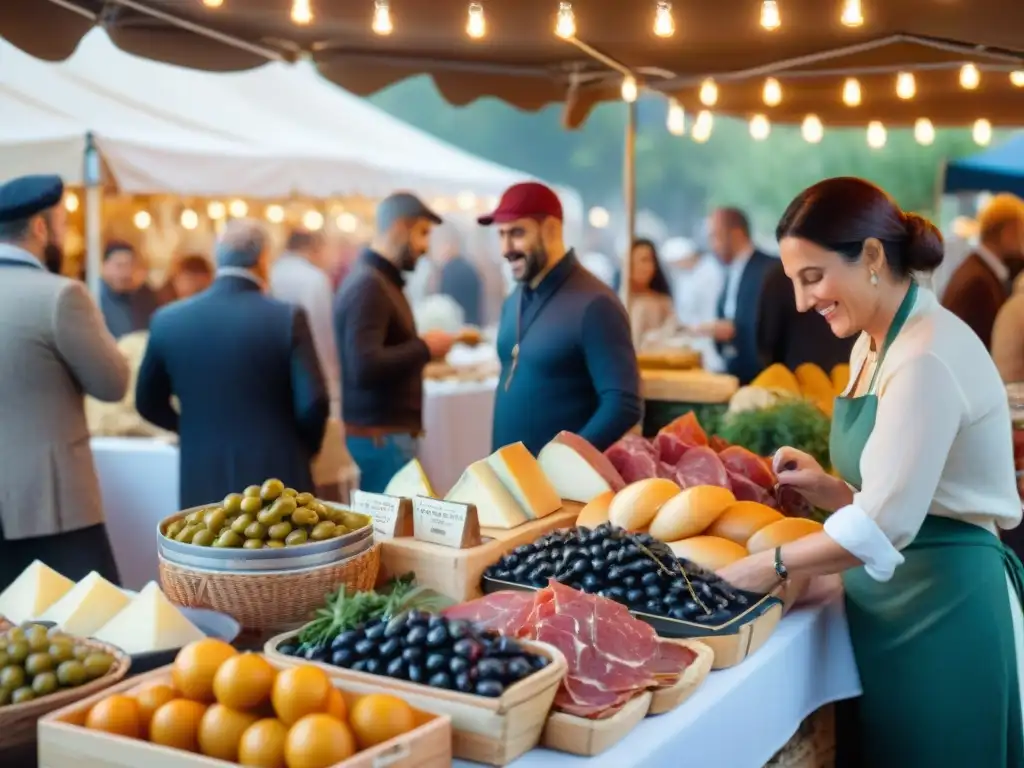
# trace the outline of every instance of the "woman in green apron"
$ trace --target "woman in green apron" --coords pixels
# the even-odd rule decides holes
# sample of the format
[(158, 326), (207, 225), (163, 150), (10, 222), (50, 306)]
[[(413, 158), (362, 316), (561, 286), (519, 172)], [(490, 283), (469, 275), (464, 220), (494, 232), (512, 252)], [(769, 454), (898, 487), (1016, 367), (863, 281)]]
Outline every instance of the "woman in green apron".
[(1024, 568), (1001, 542), (997, 530), (1018, 526), (1022, 509), (1015, 485), (1008, 404), (997, 371), (980, 340), (911, 276), (936, 269), (943, 257), (942, 237), (930, 222), (902, 211), (883, 191), (860, 179), (836, 178), (819, 183), (795, 198), (777, 229), (783, 267), (793, 283), (799, 309), (818, 312), (839, 337), (860, 334), (851, 357), (851, 385), (835, 404), (830, 445), (832, 462), (842, 479), (827, 474), (809, 455), (786, 447), (775, 456), (779, 483), (794, 487), (818, 507), (832, 512), (824, 531), (741, 561), (719, 572), (739, 587), (765, 591), (787, 577), (843, 573), (848, 621), (863, 690), (849, 743), (839, 743), (839, 758), (857, 752), (860, 764), (872, 768), (1016, 768), (1024, 766), (1021, 696), (1024, 626), (1021, 608)]

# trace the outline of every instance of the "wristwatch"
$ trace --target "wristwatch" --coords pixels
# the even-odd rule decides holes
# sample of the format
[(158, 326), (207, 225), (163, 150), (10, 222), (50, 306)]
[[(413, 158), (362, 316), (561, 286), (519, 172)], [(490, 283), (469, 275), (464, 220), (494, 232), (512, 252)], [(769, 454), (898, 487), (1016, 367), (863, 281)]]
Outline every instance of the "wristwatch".
[(775, 547), (774, 560), (774, 569), (780, 580), (781, 581), (786, 581), (789, 577), (788, 571), (782, 559), (781, 552), (781, 546)]

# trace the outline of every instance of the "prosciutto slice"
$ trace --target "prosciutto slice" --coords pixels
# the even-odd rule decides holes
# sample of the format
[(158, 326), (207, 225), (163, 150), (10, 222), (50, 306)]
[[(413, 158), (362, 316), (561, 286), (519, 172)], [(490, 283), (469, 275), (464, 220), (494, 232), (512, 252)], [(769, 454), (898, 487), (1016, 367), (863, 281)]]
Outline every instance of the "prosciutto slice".
[(708, 446), (708, 437), (692, 410), (671, 422), (660, 430), (658, 434), (672, 434), (689, 446)]
[(700, 485), (711, 485), (730, 488), (728, 472), (719, 457), (711, 448), (704, 446), (699, 446), (690, 449), (685, 453), (676, 466), (676, 481), (682, 488), (686, 488)]
[(653, 442), (654, 451), (658, 460), (666, 464), (674, 467), (682, 458), (688, 449), (692, 446), (675, 434), (670, 432), (662, 432), (657, 435)]
[(607, 449), (605, 455), (627, 484), (644, 479), (652, 478), (657, 476), (658, 464), (652, 444), (638, 435), (629, 434)]
[(777, 479), (764, 459), (745, 448), (738, 446), (729, 446), (720, 451), (718, 455), (728, 472), (742, 476), (766, 490), (774, 487)]

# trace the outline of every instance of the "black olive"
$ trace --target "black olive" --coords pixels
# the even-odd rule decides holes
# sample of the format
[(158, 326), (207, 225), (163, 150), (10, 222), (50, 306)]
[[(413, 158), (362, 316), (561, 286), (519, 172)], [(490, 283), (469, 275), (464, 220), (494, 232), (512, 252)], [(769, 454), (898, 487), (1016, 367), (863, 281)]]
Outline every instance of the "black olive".
[(511, 553), (505, 557), (500, 561), (506, 569), (511, 569), (519, 564), (519, 558), (517, 554)]
[(641, 578), (641, 584), (646, 587), (657, 584), (660, 580), (660, 574), (656, 572), (646, 572)]
[(455, 643), (453, 650), (456, 655), (473, 662), (480, 658), (483, 652), (483, 647), (481, 643), (475, 640), (465, 638)]
[(373, 641), (365, 638), (358, 641), (355, 645), (353, 650), (357, 656), (364, 657), (368, 656), (376, 650), (378, 644)]
[(710, 614), (707, 614), (702, 610), (692, 619), (699, 623), (712, 625), (724, 623), (731, 618), (729, 612), (721, 610), (715, 611)]
[(581, 583), (585, 591), (592, 592), (597, 590), (601, 585), (601, 580), (599, 576), (593, 573), (587, 573), (582, 579)]
[(402, 635), (408, 630), (407, 623), (408, 614), (402, 614), (391, 619), (385, 627), (384, 633), (384, 637), (388, 639)]
[(310, 661), (324, 661), (330, 652), (329, 646), (319, 645), (308, 648), (305, 654), (305, 658)]
[(621, 581), (622, 585), (628, 589), (635, 587), (639, 583), (637, 577), (634, 575), (630, 574), (622, 577)]
[(605, 536), (601, 541), (601, 547), (603, 551), (608, 552), (615, 550), (618, 546), (617, 541), (613, 538)]
[(412, 624), (421, 624), (426, 625), (431, 617), (431, 614), (425, 611), (417, 610), (414, 609), (409, 611), (407, 615), (407, 623)]
[(572, 563), (571, 569), (575, 574), (580, 575), (588, 572), (591, 566), (588, 559), (579, 559)]
[(507, 666), (506, 677), (510, 682), (514, 682), (526, 677), (533, 673), (533, 667), (528, 659), (521, 657), (516, 657), (509, 661)]
[(425, 644), (428, 633), (426, 626), (415, 626), (405, 635), (405, 646), (419, 646)]
[(704, 613), (703, 609), (694, 601), (691, 599), (685, 599), (681, 605), (680, 608), (685, 619), (690, 619), (699, 613)]
[(489, 659), (485, 658), (480, 660), (476, 667), (477, 674), (480, 679), (487, 679), (500, 680), (506, 675), (507, 667), (503, 660), (494, 658)]
[(400, 639), (396, 637), (384, 641), (379, 647), (378, 652), (378, 656), (383, 659), (390, 659), (399, 655), (402, 651), (402, 647)]
[(667, 606), (672, 607), (681, 603), (682, 599), (678, 592), (670, 591), (662, 597), (662, 602)]
[[(448, 669), (448, 658), (442, 654), (438, 653), (432, 653), (426, 656), (425, 667), (428, 672), (435, 672)], [(407, 651), (412, 649), (406, 649)]]
[(531, 568), (530, 564), (526, 563), (522, 563), (513, 569), (512, 574), (513, 578), (518, 580), (519, 579), (525, 578), (527, 574)]
[(615, 600), (620, 601), (624, 599), (626, 590), (619, 586), (613, 586), (607, 589), (609, 598)]
[(580, 547), (569, 545), (563, 548), (563, 560), (569, 561), (574, 559), (580, 552)]
[(366, 630), (365, 637), (369, 640), (376, 642), (378, 642), (383, 639), (387, 626), (383, 624), (378, 624)]
[(298, 650), (298, 646), (293, 644), (284, 643), (278, 646), (277, 651), (283, 655), (290, 656), (295, 656)]
[(652, 584), (654, 585), (647, 586), (644, 591), (648, 598), (657, 599), (662, 596), (662, 589), (656, 584)]
[(468, 672), (463, 672), (456, 675), (454, 679), (454, 685), (455, 689), (462, 692), (469, 693), (474, 690), (474, 683)]
[(383, 674), (385, 670), (385, 664), (378, 659), (374, 658), (366, 659), (365, 671), (370, 674)]
[(591, 558), (591, 569), (596, 572), (604, 572), (608, 565), (607, 561), (603, 558), (599, 557)]
[(446, 644), (449, 640), (449, 636), (446, 624), (444, 624), (431, 628), (426, 637), (426, 645), (430, 648), (438, 648)]
[(386, 670), (387, 676), (398, 679), (407, 679), (409, 665), (400, 657), (392, 660), (388, 664)]
[(348, 667), (353, 662), (355, 655), (351, 649), (343, 648), (333, 652), (331, 659), (331, 663), (335, 666), (342, 667)]
[(593, 557), (601, 556), (604, 550), (603, 551), (602, 547), (596, 542), (588, 546), (587, 550)]
[(504, 692), (504, 687), (500, 681), (494, 680), (481, 680), (476, 684), (475, 693), (480, 696), (495, 698), (500, 697)]
[(501, 636), (495, 639), (488, 650), (487, 656), (512, 656), (520, 654), (522, 650), (519, 644), (515, 639), (505, 636)]
[(546, 572), (545, 574), (545, 569), (539, 567), (530, 571), (525, 580), (532, 585), (535, 582), (545, 580)]
[(430, 677), (428, 681), (429, 686), (441, 689), (450, 689), (452, 686), (452, 680), (449, 674), (445, 672), (438, 672)]
[(554, 579), (560, 583), (567, 584), (572, 581), (574, 574), (571, 570), (562, 570), (554, 575)]
[(447, 626), (447, 620), (445, 617), (435, 614), (430, 617), (428, 621), (428, 628), (431, 629), (441, 626)]
[(423, 667), (418, 664), (409, 664), (407, 672), (407, 677), (410, 682), (422, 684), (426, 681), (427, 676)]
[(545, 668), (549, 663), (549, 659), (540, 655), (533, 655), (528, 659), (535, 670), (540, 670)]
[(454, 656), (449, 659), (448, 662), (449, 671), (454, 675), (456, 675), (468, 671), (471, 665), (468, 660), (459, 656)]
[(631, 605), (637, 604), (645, 600), (645, 594), (643, 590), (637, 589), (631, 589), (626, 594), (626, 600)]
[(698, 595), (703, 599), (710, 601), (714, 600), (714, 594), (711, 589), (710, 585), (705, 582), (694, 582), (693, 586)]
[(655, 564), (651, 560), (644, 558), (635, 561), (628, 566), (628, 570), (632, 573), (636, 574), (642, 578), (642, 576), (656, 568)]
[(352, 664), (351, 669), (352, 671), (361, 672), (366, 672), (368, 660), (363, 659), (357, 661)]
[[(420, 662), (424, 658), (425, 654), (424, 650), (422, 648), (414, 646), (414, 647), (405, 648), (401, 653), (402, 658), (407, 662), (411, 664)], [(383, 648), (382, 650), (382, 656), (383, 654)]]
[(663, 609), (660, 600), (655, 599), (651, 599), (646, 602), (644, 607), (646, 612), (647, 612), (659, 615), (662, 613)]

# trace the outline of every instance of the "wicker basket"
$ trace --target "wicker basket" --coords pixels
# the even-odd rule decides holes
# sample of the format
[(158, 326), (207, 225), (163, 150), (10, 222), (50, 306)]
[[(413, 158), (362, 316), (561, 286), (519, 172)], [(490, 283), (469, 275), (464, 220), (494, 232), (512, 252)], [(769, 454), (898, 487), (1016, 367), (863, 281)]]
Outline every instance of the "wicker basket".
[(246, 631), (258, 633), (282, 632), (294, 629), (308, 621), (312, 613), (323, 605), (324, 598), (343, 584), (354, 592), (371, 590), (376, 582), (380, 558), (380, 545), (378, 544), (353, 557), (333, 563), (294, 571), (239, 573), (204, 571), (172, 563), (161, 557), (159, 561), (160, 584), (163, 592), (174, 604), (194, 608), (208, 608), (228, 614), (237, 620)]
[[(37, 722), (43, 716), (95, 694), (121, 681), (129, 671), (130, 657), (115, 647), (92, 639), (76, 641), (99, 652), (110, 654), (116, 661), (109, 673), (78, 688), (68, 689), (24, 703), (0, 707), (0, 752), (26, 747), (35, 741)], [(0, 628), (5, 630), (11, 626), (0, 621)], [(6, 758), (0, 757), (0, 764), (5, 764)]]

